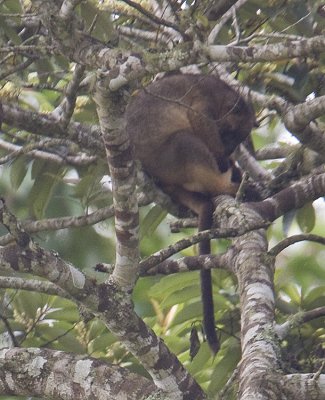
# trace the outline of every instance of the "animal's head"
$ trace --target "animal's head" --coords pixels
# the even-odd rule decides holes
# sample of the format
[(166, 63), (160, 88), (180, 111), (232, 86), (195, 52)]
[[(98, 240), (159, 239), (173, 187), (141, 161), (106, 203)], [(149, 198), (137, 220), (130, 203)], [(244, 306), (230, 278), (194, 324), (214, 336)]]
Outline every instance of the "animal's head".
[(222, 142), (223, 143), (226, 155), (230, 155), (236, 148), (236, 147), (246, 139), (254, 126), (257, 126), (255, 114), (254, 110), (250, 102), (246, 102), (239, 93), (227, 86), (227, 94), (223, 99), (219, 107), (219, 114), (220, 134)]

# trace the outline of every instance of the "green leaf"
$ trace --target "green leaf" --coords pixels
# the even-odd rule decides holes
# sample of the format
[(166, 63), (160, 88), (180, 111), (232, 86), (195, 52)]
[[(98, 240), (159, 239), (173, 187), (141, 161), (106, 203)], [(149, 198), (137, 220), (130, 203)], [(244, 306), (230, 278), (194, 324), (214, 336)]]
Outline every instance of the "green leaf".
[(1, 6), (0, 9), (2, 13), (6, 13), (21, 14), (22, 12), (21, 4), (20, 0), (9, 0), (11, 1), (1, 2)]
[(297, 222), (302, 232), (307, 233), (311, 232), (315, 225), (316, 217), (314, 208), (312, 202), (310, 202), (305, 205), (297, 211)]
[(175, 274), (164, 277), (160, 280), (157, 284), (153, 285), (149, 291), (149, 296), (157, 299), (162, 300), (169, 296), (170, 294), (187, 286), (192, 285), (196, 283), (199, 287), (199, 277), (198, 272), (185, 272), (187, 273)]
[[(112, 33), (112, 27), (111, 12), (107, 9), (101, 8), (99, 11), (98, 5), (90, 2), (82, 2), (80, 5), (81, 16), (86, 23), (87, 28), (93, 27), (91, 35), (104, 42), (108, 42), (111, 37)], [(96, 21), (94, 25), (93, 24), (94, 21)]]
[(311, 289), (308, 293), (304, 298), (304, 309), (310, 310), (315, 308), (324, 306), (325, 302), (325, 286), (323, 285), (315, 288)]
[(28, 169), (28, 164), (29, 162), (25, 156), (21, 156), (16, 159), (15, 159), (11, 165), (10, 172), (10, 182), (14, 190), (18, 190), (24, 179), (27, 173)]
[(184, 303), (189, 301), (194, 298), (200, 296), (200, 289), (198, 284), (196, 285), (187, 286), (179, 290), (175, 291), (168, 296), (161, 302), (161, 306), (162, 308), (166, 308), (176, 304)]
[(88, 351), (91, 353), (95, 352), (99, 352), (106, 353), (107, 348), (113, 344), (117, 342), (117, 340), (112, 334), (108, 333), (104, 333), (94, 338), (96, 339), (91, 340), (88, 345)]
[(207, 17), (203, 13), (199, 12), (198, 11), (195, 15), (196, 20), (198, 21), (203, 28), (207, 29), (209, 26), (209, 21)]
[(107, 329), (101, 320), (95, 319), (91, 321), (90, 324), (88, 331), (88, 335), (89, 339), (93, 339), (96, 338), (104, 333)]
[(149, 292), (154, 283), (160, 278), (156, 276), (154, 277), (148, 277), (139, 279), (133, 292), (133, 298), (135, 309), (138, 315), (142, 317), (151, 317), (156, 315), (154, 309), (150, 300)]
[(289, 284), (283, 288), (282, 287), (282, 291), (286, 293), (289, 297), (292, 303), (297, 305), (300, 306), (301, 302), (301, 294), (299, 288), (296, 284)]
[(185, 305), (184, 305), (176, 315), (172, 322), (171, 326), (175, 326), (192, 320), (197, 320), (201, 321), (203, 317), (202, 314), (202, 303), (200, 298), (198, 298), (197, 301), (192, 302)]
[[(78, 183), (74, 188), (74, 196), (82, 201), (84, 205), (89, 205), (90, 199), (94, 200), (103, 193), (103, 188), (101, 182), (102, 177), (104, 174), (103, 165), (99, 164), (98, 165), (89, 167), (82, 176)], [(105, 193), (106, 202), (109, 194)]]
[(34, 61), (36, 68), (37, 73), (39, 81), (41, 84), (45, 84), (47, 81), (50, 74), (51, 73), (53, 72), (53, 66), (50, 61), (46, 58), (41, 58)]
[(73, 323), (78, 320), (79, 320), (80, 317), (76, 306), (72, 304), (71, 306), (68, 305), (68, 301), (66, 301), (66, 305), (64, 307), (60, 308), (53, 307), (53, 311), (49, 311), (46, 315), (46, 319), (51, 319)]
[(211, 351), (207, 343), (205, 342), (201, 344), (200, 348), (197, 354), (193, 359), (191, 363), (187, 366), (188, 371), (189, 370), (190, 374), (196, 377), (201, 374), (202, 374), (202, 365), (207, 365), (209, 361), (210, 358), (211, 360)]
[[(7, 38), (7, 40), (9, 39), (11, 40), (13, 44), (17, 45), (21, 44), (21, 39), (14, 28), (7, 23), (9, 19), (3, 16), (0, 16), (0, 21), (1, 31), (2, 31), (6, 34)], [(13, 18), (11, 22), (15, 21), (14, 20)], [(17, 23), (18, 25), (18, 21), (17, 19)]]
[(50, 346), (53, 348), (57, 348), (64, 351), (79, 353), (85, 353), (85, 348), (77, 339), (74, 331), (71, 331), (72, 325), (65, 322), (58, 322), (52, 325), (44, 323), (36, 325), (36, 330), (37, 334), (41, 336), (42, 340), (47, 341), (53, 341)]
[(214, 369), (211, 378), (211, 382), (207, 392), (211, 395), (214, 395), (219, 392), (224, 386), (235, 368), (240, 360), (241, 355), (241, 351), (239, 343), (235, 338), (230, 338), (223, 342), (221, 349), (217, 355), (217, 358), (221, 358)]
[(140, 240), (145, 236), (150, 237), (155, 231), (159, 225), (165, 218), (168, 212), (158, 205), (153, 206), (146, 215), (142, 222), (140, 230)]
[(64, 321), (56, 321), (51, 323), (51, 324), (46, 321), (42, 321), (37, 324), (35, 328), (34, 333), (42, 338), (43, 341), (50, 341), (59, 339), (61, 336), (69, 333), (73, 326), (73, 325)]
[(13, 302), (14, 307), (19, 313), (27, 316), (28, 318), (35, 319), (36, 315), (38, 309), (43, 307), (46, 303), (48, 296), (39, 293), (27, 291), (20, 291), (15, 294)]
[[(65, 168), (49, 162), (34, 162), (32, 170), (33, 177), (35, 178), (34, 183), (30, 192), (28, 200), (29, 201), (30, 209), (31, 214), (38, 219), (43, 218), (47, 206), (49, 201), (52, 197), (53, 191), (58, 182), (64, 174)], [(39, 164), (37, 168), (34, 168), (34, 164)]]

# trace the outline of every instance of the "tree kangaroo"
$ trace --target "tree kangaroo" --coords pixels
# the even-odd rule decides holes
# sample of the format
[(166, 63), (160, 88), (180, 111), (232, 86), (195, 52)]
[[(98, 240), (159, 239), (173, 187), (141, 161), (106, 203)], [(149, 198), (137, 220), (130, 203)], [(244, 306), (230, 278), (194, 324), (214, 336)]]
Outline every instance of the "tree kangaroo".
[[(151, 176), (157, 179), (162, 189), (176, 201), (189, 208), (197, 214), (199, 220), (198, 227), (199, 231), (211, 228), (213, 209), (212, 198), (220, 194), (236, 195), (239, 184), (238, 174), (230, 157), (237, 146), (247, 138), (256, 122), (253, 108), (233, 89), (223, 81), (213, 76), (186, 74), (176, 74), (164, 78), (150, 84), (131, 99), (126, 111), (127, 130), (134, 145), (136, 159), (140, 160), (145, 171)], [(209, 346), (215, 354), (219, 348), (219, 342), (216, 334), (212, 291), (211, 270), (201, 270), (201, 288), (203, 308), (203, 327)], [(210, 241), (206, 240), (199, 243), (199, 254), (210, 254)]]

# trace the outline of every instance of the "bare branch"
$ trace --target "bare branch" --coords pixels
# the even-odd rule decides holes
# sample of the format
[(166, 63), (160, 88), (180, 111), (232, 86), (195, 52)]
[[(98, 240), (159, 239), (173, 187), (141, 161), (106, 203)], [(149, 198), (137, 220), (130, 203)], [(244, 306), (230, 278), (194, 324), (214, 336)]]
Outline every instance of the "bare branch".
[[(0, 158), (0, 165), (14, 159), (18, 156), (24, 154), (28, 155), (32, 158), (36, 158), (48, 161), (53, 162), (60, 165), (64, 165), (66, 164), (76, 166), (88, 165), (93, 163), (97, 160), (97, 156), (89, 156), (82, 154), (75, 156), (68, 155), (63, 157), (57, 154), (52, 154), (52, 153), (39, 150), (33, 150), (33, 148), (38, 148), (42, 147), (40, 143), (31, 144), (26, 146), (19, 146), (8, 142), (0, 138), (0, 148), (12, 152), (8, 155)], [(47, 144), (50, 144), (51, 140), (47, 140)]]
[(137, 277), (137, 264), (139, 257), (138, 243), (139, 237), (139, 222), (138, 207), (136, 195), (136, 171), (134, 162), (132, 156), (131, 144), (127, 135), (121, 116), (121, 108), (117, 98), (109, 90), (109, 80), (104, 77), (98, 81), (95, 97), (100, 124), (112, 181), (115, 212), (116, 248), (116, 265), (112, 276), (119, 285), (130, 289), (135, 284)]
[(299, 144), (297, 145), (290, 145), (288, 144), (284, 145), (280, 145), (276, 143), (264, 147), (256, 151), (256, 159), (259, 160), (265, 160), (283, 158), (287, 157), (292, 152), (297, 150), (300, 146)]
[(244, 234), (249, 231), (258, 229), (265, 228), (269, 225), (268, 222), (262, 221), (258, 221), (258, 223), (254, 225), (244, 224), (234, 229), (230, 228), (217, 229), (213, 229), (199, 232), (199, 233), (185, 239), (180, 240), (174, 244), (169, 246), (168, 247), (153, 254), (146, 259), (140, 262), (139, 266), (142, 273), (154, 267), (162, 262), (172, 255), (176, 254), (180, 251), (193, 245), (203, 240), (209, 239), (238, 237)]
[(253, 179), (259, 181), (264, 181), (266, 182), (272, 180), (272, 174), (260, 165), (252, 155), (248, 151), (242, 144), (236, 152), (236, 159), (243, 170), (248, 172), (249, 176)]
[(271, 256), (276, 256), (282, 251), (291, 245), (301, 241), (308, 241), (315, 242), (320, 244), (325, 245), (325, 238), (317, 235), (311, 234), (298, 234), (287, 238), (283, 240), (276, 245), (271, 249), (269, 250), (268, 254)]
[(26, 60), (18, 64), (13, 67), (8, 68), (1, 73), (0, 76), (0, 80), (4, 80), (5, 79), (9, 76), (17, 72), (25, 70), (28, 66), (32, 64), (37, 58), (35, 57), (31, 57)]
[[(163, 398), (153, 383), (149, 380), (124, 368), (82, 355), (73, 354), (46, 349), (14, 349), (3, 349), (0, 353), (0, 364), (2, 372), (0, 379), (1, 395), (42, 397), (66, 399), (70, 396), (77, 400), (82, 400), (86, 398), (98, 398), (104, 396), (106, 400), (145, 398), (150, 395), (162, 400)], [(7, 383), (10, 376), (16, 385), (8, 387)], [(114, 380), (106, 378), (114, 375)]]
[(248, 0), (238, 0), (220, 19), (218, 23), (214, 27), (210, 33), (208, 37), (207, 43), (210, 45), (215, 42), (216, 39), (220, 31), (226, 23), (234, 14), (234, 12), (244, 5), (247, 1)]
[(287, 42), (282, 42), (275, 44), (271, 44), (260, 46), (255, 46), (253, 45), (248, 47), (216, 45), (207, 46), (205, 50), (208, 57), (212, 60), (220, 62), (230, 61), (235, 62), (241, 61), (244, 62), (273, 61), (291, 59), (295, 57), (306, 57), (312, 54), (319, 54), (325, 50), (325, 40), (324, 36), (317, 36), (297, 41)]
[(143, 321), (134, 311), (127, 296), (123, 297), (117, 294), (117, 286), (108, 282), (104, 284), (97, 284), (93, 279), (89, 279), (70, 264), (66, 263), (55, 254), (45, 250), (31, 242), (29, 248), (22, 249), (16, 245), (11, 245), (0, 249), (0, 261), (1, 269), (7, 271), (16, 271), (32, 273), (46, 278), (59, 286), (73, 296), (75, 301), (86, 307), (103, 321), (106, 325), (125, 345), (143, 365), (152, 376), (157, 386), (166, 391), (165, 396), (175, 399), (181, 398), (184, 393), (184, 399), (190, 399), (193, 392), (197, 399), (204, 399), (205, 397), (201, 389), (178, 360), (176, 356), (171, 353), (166, 346)]
[[(274, 318), (275, 301), (273, 287), (273, 274), (274, 266), (271, 260), (265, 259), (265, 252), (267, 248), (267, 241), (264, 228), (246, 233), (232, 242), (236, 249), (233, 259), (233, 269), (238, 281), (238, 291), (240, 295), (241, 313), (241, 342), (242, 356), (239, 368), (239, 383), (238, 398), (245, 400), (256, 398), (261, 386), (267, 377), (268, 371), (274, 372), (278, 362), (276, 343), (270, 340)], [(225, 196), (220, 196), (215, 199), (216, 209), (216, 223), (222, 228), (230, 228), (234, 226), (248, 225), (261, 222), (260, 217), (247, 205), (243, 205), (238, 208), (234, 199), (225, 200)], [(263, 385), (263, 398), (272, 398), (273, 393), (281, 393), (275, 385)], [(229, 216), (230, 209), (233, 216)]]
[(162, 18), (158, 17), (154, 14), (147, 10), (138, 3), (135, 2), (131, 0), (121, 0), (124, 2), (141, 13), (154, 22), (159, 25), (163, 25), (164, 26), (169, 27), (182, 34), (183, 36), (183, 34), (179, 28), (179, 26), (168, 21)]
[(128, 27), (124, 26), (118, 26), (117, 29), (121, 34), (127, 36), (135, 38), (138, 38), (150, 41), (157, 41), (163, 43), (168, 43), (170, 40), (168, 36), (163, 32), (152, 32), (139, 29), (136, 28), (132, 26)]
[(17, 289), (49, 294), (50, 295), (54, 295), (66, 298), (72, 299), (68, 294), (68, 293), (63, 290), (58, 286), (50, 282), (38, 280), (30, 279), (25, 279), (17, 277), (0, 277), (0, 288), (5, 289)]
[(280, 378), (281, 385), (286, 396), (290, 398), (310, 399), (313, 392), (315, 394), (313, 397), (317, 400), (323, 400), (325, 393), (325, 374), (295, 374), (286, 375)]
[(60, 15), (64, 20), (69, 21), (69, 19), (73, 18), (74, 14), (74, 9), (75, 11), (76, 6), (82, 2), (82, 0), (64, 0), (62, 3), (60, 11)]
[(144, 273), (140, 272), (143, 276), (160, 274), (164, 275), (168, 275), (174, 273), (188, 272), (188, 271), (208, 269), (225, 269), (232, 272), (232, 263), (235, 250), (231, 246), (225, 253), (217, 255), (208, 255), (185, 257), (175, 260), (166, 260), (162, 262), (156, 266), (146, 270), (146, 264), (143, 269)]
[(325, 317), (325, 307), (320, 307), (304, 312), (300, 312), (295, 315), (290, 316), (287, 321), (282, 324), (277, 324), (275, 327), (275, 331), (277, 335), (278, 335), (280, 339), (284, 339), (288, 335), (292, 329), (296, 328), (307, 322), (311, 321), (315, 319)]
[(318, 175), (313, 175), (302, 179), (296, 183), (271, 197), (263, 201), (254, 203), (248, 203), (247, 206), (253, 208), (263, 216), (266, 220), (273, 221), (280, 216), (286, 213), (290, 210), (299, 208), (308, 202), (315, 200), (325, 194), (325, 174), (323, 173)]
[(69, 124), (67, 128), (61, 126), (60, 121), (53, 114), (40, 113), (27, 110), (12, 104), (2, 103), (2, 121), (11, 126), (43, 136), (48, 135), (51, 137), (65, 138), (77, 143), (84, 149), (93, 150), (93, 152), (98, 154), (103, 153), (103, 147), (100, 139), (98, 126), (86, 126), (83, 124), (75, 122)]
[(37, 59), (38, 58), (42, 55), (43, 56), (49, 56), (53, 51), (53, 47), (49, 45), (16, 45), (18, 46), (12, 45), (8, 45), (10, 46), (1, 46), (0, 49), (0, 53), (3, 57), (4, 54), (8, 54), (11, 56), (12, 54), (21, 55), (25, 55), (27, 54), (29, 58)]
[[(34, 233), (44, 231), (51, 231), (63, 229), (68, 228), (80, 227), (84, 226), (93, 225), (106, 219), (114, 216), (114, 206), (108, 206), (101, 209), (95, 211), (87, 215), (76, 217), (70, 217), (53, 218), (36, 221), (20, 221), (21, 225), (27, 233)], [(12, 236), (9, 234), (0, 237), (0, 245), (6, 245), (12, 241)]]
[(77, 96), (77, 92), (81, 81), (84, 75), (85, 67), (80, 65), (76, 65), (71, 82), (70, 80), (68, 84), (65, 91), (65, 96), (61, 103), (51, 114), (55, 116), (58, 116), (59, 120), (63, 127), (67, 127), (71, 119), (75, 107)]
[(310, 122), (321, 116), (325, 114), (325, 96), (321, 96), (316, 98), (294, 106), (287, 109), (286, 113), (283, 114), (285, 125), (290, 126), (290, 130), (294, 132), (303, 130)]

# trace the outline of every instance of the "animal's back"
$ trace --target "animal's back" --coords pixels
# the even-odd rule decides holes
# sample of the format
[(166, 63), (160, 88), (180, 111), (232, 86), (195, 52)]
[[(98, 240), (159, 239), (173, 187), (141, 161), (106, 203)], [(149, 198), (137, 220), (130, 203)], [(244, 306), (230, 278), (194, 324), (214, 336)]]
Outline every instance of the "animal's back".
[(127, 131), (134, 144), (136, 158), (140, 160), (146, 172), (159, 179), (164, 183), (170, 183), (171, 173), (166, 174), (166, 168), (174, 174), (179, 175), (179, 181), (188, 178), (180, 170), (184, 164), (188, 165), (192, 160), (196, 165), (207, 164), (218, 173), (218, 168), (215, 163), (231, 154), (237, 145), (245, 139), (252, 129), (254, 117), (252, 110), (241, 97), (238, 93), (217, 77), (206, 75), (177, 74), (169, 76), (150, 84), (131, 99), (126, 112)]
[[(135, 146), (136, 155), (143, 163), (147, 157), (149, 151), (154, 152), (172, 135), (176, 132), (183, 130), (189, 130), (194, 132), (193, 128), (189, 115), (196, 112), (192, 105), (194, 101), (202, 103), (202, 109), (209, 102), (214, 102), (213, 98), (220, 90), (221, 81), (217, 78), (208, 76), (199, 75), (177, 74), (162, 79), (152, 83), (142, 90), (137, 93), (131, 100), (127, 108), (126, 116), (127, 128), (129, 135)], [(198, 108), (198, 103), (193, 106)], [(201, 111), (199, 109), (197, 117)], [(195, 114), (192, 118), (196, 118)]]

